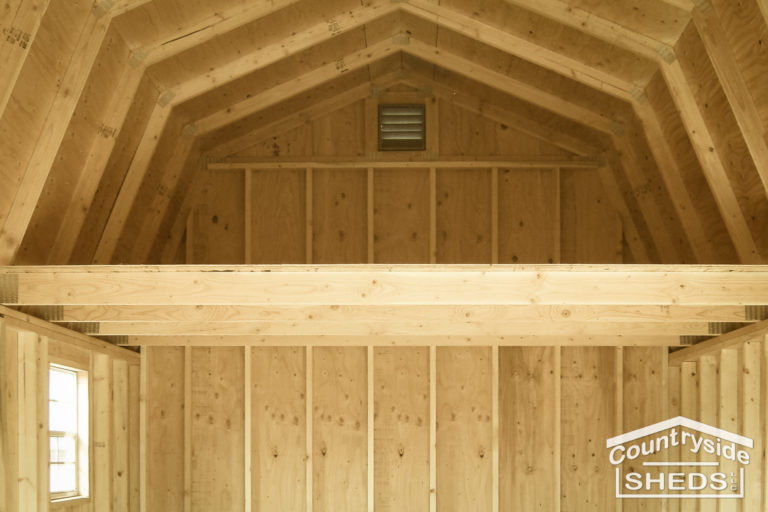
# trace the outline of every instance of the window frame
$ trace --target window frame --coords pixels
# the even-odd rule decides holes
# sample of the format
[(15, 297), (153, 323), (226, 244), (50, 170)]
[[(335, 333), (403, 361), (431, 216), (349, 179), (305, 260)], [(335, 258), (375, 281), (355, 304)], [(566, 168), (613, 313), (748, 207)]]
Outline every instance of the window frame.
[[(49, 476), (49, 498), (52, 503), (89, 498), (90, 484), (90, 443), (89, 439), (90, 419), (89, 399), (90, 393), (89, 370), (71, 361), (59, 360), (52, 357), (49, 362), (49, 375), (54, 370), (74, 373), (76, 378), (77, 432), (56, 431), (50, 430), (50, 417), (48, 424), (48, 447), (49, 451), (48, 462), (48, 469), (49, 475), (52, 467), (59, 463), (51, 461), (50, 440), (57, 437), (75, 437), (75, 477), (76, 489), (72, 491), (58, 492), (50, 492), (50, 476)], [(48, 400), (50, 412), (51, 397), (49, 393)]]

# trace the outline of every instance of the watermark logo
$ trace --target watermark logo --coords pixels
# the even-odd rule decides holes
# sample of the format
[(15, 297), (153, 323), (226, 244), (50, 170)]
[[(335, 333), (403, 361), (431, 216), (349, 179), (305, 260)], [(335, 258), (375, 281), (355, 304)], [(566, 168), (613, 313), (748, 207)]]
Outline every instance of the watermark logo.
[(606, 441), (609, 459), (615, 470), (616, 498), (710, 498), (723, 499), (744, 498), (745, 469), (750, 463), (749, 449), (753, 448), (754, 444), (752, 439), (680, 416), (611, 438)]

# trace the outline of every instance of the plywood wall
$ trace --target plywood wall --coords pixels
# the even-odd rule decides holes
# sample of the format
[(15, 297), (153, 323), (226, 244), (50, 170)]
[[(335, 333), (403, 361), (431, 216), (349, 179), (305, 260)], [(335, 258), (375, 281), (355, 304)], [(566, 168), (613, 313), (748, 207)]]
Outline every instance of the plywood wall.
[[(763, 333), (738, 343), (697, 354), (694, 358), (672, 357), (669, 369), (669, 404), (670, 416), (680, 415), (754, 439), (754, 448), (749, 450), (751, 463), (745, 468), (744, 499), (730, 500), (718, 510), (741, 512), (768, 510), (768, 495), (765, 484), (768, 471), (765, 449), (768, 444), (765, 423), (768, 392), (768, 351), (766, 347), (768, 340)], [(693, 510), (683, 503), (671, 503), (668, 510), (673, 512)], [(703, 504), (701, 510), (717, 510), (710, 504)], [(726, 465), (724, 473), (730, 469)]]
[(604, 449), (605, 439), (643, 422), (661, 421), (665, 413), (665, 400), (648, 400), (643, 390), (666, 393), (663, 364), (667, 352), (663, 348), (447, 347), (146, 347), (147, 377), (147, 510), (294, 511), (361, 511), (374, 504), (376, 510), (427, 510), (432, 499), (439, 511), (492, 510), (619, 510), (613, 494), (613, 474)]
[[(139, 512), (139, 359), (137, 354), (101, 342), (76, 339), (14, 319), (0, 318), (0, 435), (0, 511), (46, 512), (52, 510), (67, 512)], [(49, 468), (48, 413), (48, 377), (49, 361), (87, 369), (89, 374), (90, 456), (90, 492), (88, 498), (62, 503), (50, 503), (48, 481)]]
[[(423, 168), (399, 168), (393, 160), (392, 168), (296, 169), (271, 169), (200, 172), (201, 192), (193, 208), (194, 221), (187, 233), (187, 244), (197, 251), (187, 256), (187, 263), (430, 263), (623, 263), (623, 227), (612, 197), (604, 190), (600, 172), (594, 168), (510, 168), (501, 161), (498, 168), (439, 168), (426, 161)], [(447, 102), (427, 101), (427, 152), (386, 153), (376, 152), (376, 133), (366, 133), (366, 127), (377, 125), (375, 118), (377, 99), (361, 101), (266, 140), (257, 141), (234, 156), (243, 159), (285, 158), (294, 159), (333, 156), (359, 158), (365, 155), (375, 160), (463, 158), (521, 159), (543, 157), (562, 159), (574, 156), (553, 144)], [(392, 98), (408, 98), (417, 93), (397, 92)]]

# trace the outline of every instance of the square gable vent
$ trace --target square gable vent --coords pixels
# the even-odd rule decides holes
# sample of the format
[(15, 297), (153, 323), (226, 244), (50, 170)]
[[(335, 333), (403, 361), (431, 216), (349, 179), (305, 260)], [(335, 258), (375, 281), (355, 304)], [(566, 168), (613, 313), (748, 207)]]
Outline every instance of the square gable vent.
[(379, 106), (379, 151), (422, 151), (426, 149), (425, 123), (425, 106), (421, 104), (385, 104)]

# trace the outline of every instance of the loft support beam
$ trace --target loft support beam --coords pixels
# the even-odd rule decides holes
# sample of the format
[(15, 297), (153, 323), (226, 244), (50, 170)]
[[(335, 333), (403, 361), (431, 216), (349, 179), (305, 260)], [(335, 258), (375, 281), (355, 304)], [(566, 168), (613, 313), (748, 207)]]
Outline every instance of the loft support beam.
[(692, 305), (725, 306), (768, 305), (768, 266), (724, 267), (607, 265), (603, 266), (495, 266), (477, 265), (455, 266), (348, 266), (249, 266), (245, 267), (193, 266), (143, 267), (139, 266), (37, 267), (0, 267), (1, 302), (10, 305), (278, 305), (317, 306), (523, 305)]

